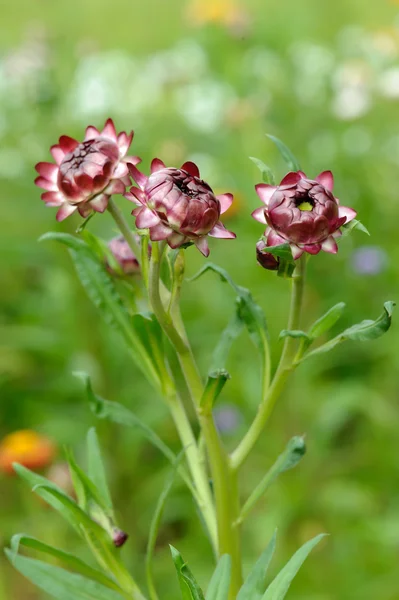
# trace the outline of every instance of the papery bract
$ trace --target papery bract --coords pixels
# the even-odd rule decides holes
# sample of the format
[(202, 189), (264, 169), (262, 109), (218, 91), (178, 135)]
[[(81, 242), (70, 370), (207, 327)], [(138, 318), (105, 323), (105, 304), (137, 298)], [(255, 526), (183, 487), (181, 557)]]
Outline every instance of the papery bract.
[(137, 157), (127, 157), (126, 155), (133, 138), (133, 131), (128, 135), (124, 132), (117, 134), (112, 119), (107, 119), (104, 128), (101, 132), (92, 126), (87, 127), (84, 141), (80, 143), (76, 140), (67, 136), (61, 136), (58, 144), (51, 147), (50, 152), (57, 163), (39, 162), (35, 167), (40, 176), (35, 179), (35, 184), (46, 190), (41, 196), (46, 205), (60, 207), (56, 217), (59, 222), (78, 210), (82, 217), (87, 217), (93, 210), (97, 212), (104, 212), (112, 194), (123, 194), (129, 182), (127, 163), (138, 164), (141, 160)]
[(319, 174), (315, 180), (308, 179), (302, 171), (288, 173), (277, 187), (267, 184), (259, 184), (255, 186), (257, 194), (265, 205), (255, 210), (251, 215), (258, 221), (268, 225), (265, 234), (267, 241), (267, 245), (272, 246), (289, 242), (294, 259), (298, 259), (303, 253), (316, 254), (322, 250), (332, 253), (336, 253), (338, 249), (336, 240), (341, 234), (340, 227), (355, 218), (356, 212), (349, 207), (341, 206), (338, 200), (333, 194), (333, 174), (329, 171), (325, 171)]
[(210, 186), (201, 179), (198, 167), (192, 162), (185, 162), (181, 168), (167, 168), (161, 160), (153, 159), (151, 166), (151, 174), (148, 178), (133, 165), (129, 165), (130, 173), (139, 187), (132, 187), (125, 197), (134, 202), (139, 206), (132, 212), (136, 218), (136, 226), (140, 229), (148, 229), (152, 241), (166, 240), (170, 247), (176, 248), (191, 242), (206, 256), (210, 255), (206, 236), (231, 239), (236, 238), (235, 234), (227, 230), (218, 218), (229, 208), (234, 198), (231, 194), (221, 194), (216, 197)]
[[(140, 266), (138, 261), (136, 257), (133, 253), (125, 238), (122, 236), (117, 236), (108, 242), (108, 247), (119, 264), (124, 274), (129, 275), (141, 272), (140, 271)], [(112, 269), (108, 264), (108, 268), (112, 270)]]

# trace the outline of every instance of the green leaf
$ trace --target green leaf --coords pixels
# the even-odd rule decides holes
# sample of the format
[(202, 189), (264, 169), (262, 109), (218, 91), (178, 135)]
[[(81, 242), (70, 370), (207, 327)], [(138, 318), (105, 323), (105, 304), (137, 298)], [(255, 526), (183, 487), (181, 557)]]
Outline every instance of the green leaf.
[(88, 473), (91, 480), (95, 485), (101, 497), (103, 504), (107, 509), (110, 514), (113, 514), (113, 505), (111, 496), (108, 485), (100, 448), (97, 433), (95, 428), (91, 428), (88, 433), (87, 438), (88, 468)]
[(268, 247), (264, 250), (268, 253), (278, 257), (288, 262), (295, 264), (290, 246), (287, 242), (284, 244)]
[(133, 327), (127, 310), (123, 303), (112, 278), (106, 270), (104, 265), (100, 262), (96, 253), (82, 240), (68, 234), (56, 233), (48, 233), (41, 237), (40, 240), (53, 240), (60, 241), (68, 247), (80, 280), (88, 295), (107, 323), (117, 329), (124, 339), (137, 365), (148, 379), (158, 388), (160, 384), (159, 373), (148, 352), (148, 347), (142, 344), (139, 337)]
[(343, 224), (345, 225), (341, 226), (342, 237), (345, 237), (354, 230), (356, 229), (361, 231), (369, 236), (370, 236), (370, 234), (368, 230), (359, 220), (355, 219), (353, 219), (347, 224)]
[(173, 466), (172, 472), (168, 478), (162, 491), (160, 496), (151, 522), (145, 563), (146, 566), (147, 582), (151, 600), (158, 600), (158, 596), (156, 590), (153, 578), (152, 567), (152, 563), (154, 551), (160, 525), (163, 515), (166, 503), (174, 483), (178, 469), (184, 454), (181, 452), (177, 457)]
[(206, 594), (206, 600), (227, 600), (229, 592), (231, 575), (231, 559), (229, 555), (223, 555), (220, 559), (212, 577)]
[(262, 598), (262, 600), (282, 600), (284, 599), (291, 584), (298, 571), (311, 551), (320, 541), (327, 534), (321, 534), (306, 543), (297, 551), (286, 565), (278, 574), (269, 586)]
[(365, 320), (345, 330), (334, 338), (323, 345), (308, 353), (302, 360), (305, 360), (312, 356), (330, 351), (331, 350), (341, 343), (348, 340), (359, 341), (366, 341), (376, 339), (383, 335), (390, 327), (393, 310), (395, 306), (395, 302), (389, 301), (384, 303), (384, 310), (380, 317), (374, 321), (370, 320)]
[(170, 546), (172, 557), (178, 577), (183, 600), (204, 600), (204, 595), (195, 578), (188, 566), (184, 561), (180, 553), (172, 546)]
[(60, 549), (55, 548), (40, 541), (33, 537), (23, 534), (18, 534), (13, 536), (10, 543), (12, 554), (9, 558), (13, 564), (16, 555), (18, 554), (19, 548), (21, 546), (34, 549), (47, 555), (52, 556), (61, 561), (69, 568), (76, 572), (100, 583), (111, 589), (122, 592), (118, 585), (101, 572), (87, 564), (75, 556)]
[(269, 566), (275, 552), (277, 531), (275, 531), (268, 545), (247, 577), (237, 596), (237, 600), (261, 600), (266, 588), (266, 577)]
[(308, 340), (310, 339), (308, 334), (305, 332), (301, 330), (287, 330), (285, 329), (281, 331), (279, 335), (279, 339), (282, 339), (286, 337), (289, 337), (297, 339), (298, 338), (302, 338)]
[(47, 492), (45, 488), (53, 488), (61, 494), (64, 494), (63, 490), (44, 477), (33, 472), (19, 464), (14, 464), (13, 466), (15, 471), (20, 478), (27, 482), (32, 490), (37, 491), (37, 486), (45, 486), (47, 487), (42, 487), (40, 495), (44, 500), (58, 512), (75, 528), (76, 528), (75, 520), (71, 518), (70, 512), (65, 508), (64, 504), (53, 495)]
[(238, 523), (242, 523), (246, 518), (252, 509), (267, 491), (280, 474), (296, 466), (306, 452), (306, 445), (303, 437), (297, 436), (293, 436), (288, 443), (283, 453), (279, 456), (275, 462), (258, 484), (242, 507)]
[(274, 136), (269, 134), (266, 134), (267, 137), (274, 142), (278, 149), (282, 157), (290, 170), (295, 172), (300, 170), (300, 166), (298, 161), (291, 151), (281, 140)]
[(200, 402), (200, 410), (202, 414), (209, 415), (211, 414), (214, 405), (223, 388), (230, 376), (228, 372), (224, 370), (219, 370), (210, 373), (202, 396)]
[(232, 279), (226, 270), (212, 263), (206, 263), (197, 274), (188, 281), (193, 281), (201, 276), (209, 270), (218, 274), (222, 280), (230, 285), (237, 295), (237, 316), (245, 325), (252, 341), (258, 350), (261, 357), (262, 366), (265, 365), (267, 356), (269, 351), (269, 336), (265, 316), (263, 311), (259, 305), (255, 302), (249, 290), (236, 284)]
[(34, 584), (48, 594), (59, 600), (120, 600), (126, 596), (104, 586), (98, 582), (87, 578), (79, 574), (72, 573), (61, 568), (33, 559), (14, 554), (6, 548), (5, 552), (9, 560), (18, 571)]
[(263, 182), (264, 182), (271, 185), (275, 185), (275, 180), (274, 175), (271, 169), (261, 160), (257, 158), (253, 157), (249, 157), (252, 162), (257, 166), (260, 171), (262, 175)]
[(242, 319), (238, 317), (237, 313), (235, 313), (222, 333), (217, 344), (212, 356), (210, 372), (223, 369), (226, 367), (228, 356), (233, 343), (238, 337), (242, 331), (244, 326)]
[(291, 260), (287, 260), (280, 258), (278, 266), (278, 270), (277, 273), (278, 277), (280, 277), (284, 279), (291, 279), (295, 270), (295, 265)]
[[(119, 403), (106, 400), (93, 392), (90, 376), (86, 373), (82, 372), (75, 372), (74, 375), (81, 379), (85, 386), (90, 408), (97, 418), (104, 419), (126, 426), (137, 428), (151, 444), (159, 450), (169, 461), (173, 465), (176, 460), (176, 455), (148, 425), (142, 421), (132, 412)], [(183, 467), (179, 467), (179, 474), (192, 492), (192, 485), (188, 476)]]
[(91, 231), (84, 229), (81, 233), (82, 236), (91, 250), (96, 254), (99, 259), (104, 265), (108, 264), (113, 271), (122, 276), (123, 276), (124, 272), (120, 264), (117, 260), (105, 241), (95, 235)]
[(332, 328), (340, 318), (342, 315), (346, 306), (342, 301), (331, 308), (310, 327), (308, 334), (309, 338), (315, 339), (319, 337)]

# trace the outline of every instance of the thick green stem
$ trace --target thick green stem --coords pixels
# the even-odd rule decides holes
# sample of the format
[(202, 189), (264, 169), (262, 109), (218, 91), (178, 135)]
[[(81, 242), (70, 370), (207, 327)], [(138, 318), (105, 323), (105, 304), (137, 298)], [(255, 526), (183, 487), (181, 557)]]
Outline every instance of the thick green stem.
[(207, 449), (213, 483), (216, 505), (218, 532), (219, 555), (229, 554), (232, 561), (232, 574), (229, 595), (229, 600), (235, 600), (243, 581), (242, 576), (242, 565), (240, 535), (239, 527), (235, 525), (240, 511), (236, 475), (231, 469), (228, 456), (222, 444), (211, 413), (203, 415), (200, 410), (199, 417)]
[[(262, 433), (275, 404), (283, 389), (290, 373), (295, 367), (293, 363), (297, 344), (297, 340), (287, 336), (285, 339), (280, 361), (271, 385), (263, 401), (260, 405), (256, 416), (246, 435), (231, 456), (231, 462), (233, 469), (237, 469), (243, 464)], [(292, 330), (299, 329), (302, 304), (305, 280), (306, 262), (306, 254), (299, 260), (293, 276), (291, 303), (287, 329)]]

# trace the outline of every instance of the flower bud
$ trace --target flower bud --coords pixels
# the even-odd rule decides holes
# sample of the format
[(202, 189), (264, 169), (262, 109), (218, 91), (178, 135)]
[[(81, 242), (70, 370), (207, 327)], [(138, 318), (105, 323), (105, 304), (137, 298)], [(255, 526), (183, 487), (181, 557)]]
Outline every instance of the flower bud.
[[(108, 243), (108, 247), (125, 275), (130, 275), (140, 273), (140, 267), (136, 257), (133, 253), (129, 245), (123, 236), (119, 236), (114, 238)], [(107, 268), (112, 271), (112, 268), (108, 263)]]
[(104, 212), (107, 207), (111, 194), (124, 194), (129, 181), (127, 163), (138, 164), (141, 160), (137, 157), (125, 157), (133, 138), (133, 132), (128, 135), (124, 132), (117, 134), (112, 120), (108, 119), (101, 132), (92, 126), (87, 127), (84, 141), (80, 143), (76, 140), (67, 136), (61, 136), (58, 144), (51, 147), (50, 152), (57, 163), (39, 162), (35, 168), (39, 174), (34, 183), (47, 191), (41, 196), (46, 205), (59, 207), (56, 218), (60, 222), (77, 210), (82, 217), (87, 217), (93, 210), (97, 212)]
[(210, 186), (200, 178), (198, 167), (194, 163), (188, 162), (184, 163), (180, 169), (174, 168), (167, 168), (161, 160), (153, 159), (151, 166), (151, 174), (148, 178), (133, 165), (129, 166), (130, 173), (139, 187), (132, 187), (125, 197), (139, 205), (132, 213), (136, 218), (136, 226), (140, 229), (148, 229), (152, 241), (166, 240), (170, 247), (177, 248), (189, 243), (194, 243), (205, 256), (209, 256), (209, 251), (206, 236), (232, 239), (236, 237), (234, 233), (227, 230), (218, 218), (228, 209), (233, 200), (232, 194), (221, 194), (216, 197)]
[(117, 528), (114, 528), (112, 536), (112, 538), (114, 546), (118, 548), (124, 545), (129, 537), (128, 534)]
[(289, 243), (291, 248), (294, 259), (298, 259), (303, 253), (316, 254), (321, 250), (335, 254), (338, 250), (336, 240), (341, 234), (340, 227), (355, 218), (356, 213), (353, 209), (340, 205), (338, 200), (333, 194), (333, 175), (329, 170), (321, 173), (313, 180), (308, 179), (302, 171), (288, 173), (277, 187), (267, 184), (259, 184), (255, 186), (258, 195), (265, 206), (255, 210), (251, 215), (258, 221), (268, 225), (265, 235), (268, 240), (268, 245), (275, 245), (275, 235), (282, 241), (278, 243)]
[(265, 241), (261, 240), (256, 244), (256, 251), (257, 261), (259, 265), (266, 269), (271, 270), (277, 270), (279, 266), (279, 259), (270, 253), (263, 251), (268, 247)]

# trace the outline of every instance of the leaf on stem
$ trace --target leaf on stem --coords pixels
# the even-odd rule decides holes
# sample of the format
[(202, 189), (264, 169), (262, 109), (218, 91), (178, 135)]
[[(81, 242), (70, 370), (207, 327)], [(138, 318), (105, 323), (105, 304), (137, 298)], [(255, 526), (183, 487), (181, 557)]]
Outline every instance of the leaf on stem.
[(153, 578), (152, 565), (153, 555), (160, 525), (163, 515), (166, 503), (176, 478), (179, 466), (184, 454), (182, 451), (176, 458), (173, 465), (172, 472), (168, 478), (162, 491), (160, 496), (151, 522), (149, 536), (147, 546), (147, 550), (145, 562), (146, 566), (147, 583), (151, 599), (152, 600), (158, 600), (158, 596), (156, 590)]
[(311, 551), (321, 540), (327, 534), (320, 534), (303, 545), (293, 556), (268, 587), (261, 600), (282, 600), (284, 599), (293, 580), (302, 565)]
[(224, 369), (226, 366), (229, 353), (233, 343), (241, 333), (244, 327), (244, 324), (241, 318), (235, 312), (228, 324), (222, 333), (212, 355), (210, 372)]
[(208, 415), (211, 414), (214, 405), (223, 388), (230, 376), (228, 372), (222, 369), (217, 371), (212, 372), (208, 375), (208, 379), (202, 396), (200, 402), (200, 408), (203, 413)]
[(5, 551), (6, 555), (15, 568), (30, 581), (45, 592), (58, 600), (94, 600), (120, 600), (126, 596), (92, 579), (88, 579), (80, 574), (72, 573), (56, 566), (51, 565), (41, 561), (14, 554), (14, 553), (7, 549)]
[(211, 579), (206, 595), (205, 600), (227, 600), (229, 592), (231, 576), (231, 560), (230, 556), (226, 554), (221, 557)]
[(96, 430), (94, 427), (89, 430), (87, 437), (88, 473), (89, 477), (96, 487), (97, 491), (101, 498), (103, 504), (109, 512), (109, 514), (113, 514), (113, 505), (111, 496), (108, 485), (97, 434)]
[(184, 561), (178, 550), (172, 546), (170, 546), (172, 556), (181, 590), (183, 600), (204, 600), (204, 595), (195, 578), (188, 566)]
[(278, 138), (269, 134), (265, 135), (275, 144), (288, 167), (292, 171), (300, 171), (300, 166), (298, 161), (290, 149)]
[(261, 160), (257, 158), (249, 156), (250, 160), (257, 166), (261, 173), (263, 182), (271, 185), (275, 185), (275, 180), (274, 175), (271, 169)]
[(326, 343), (305, 355), (301, 360), (305, 360), (315, 355), (327, 352), (331, 350), (341, 343), (348, 340), (359, 341), (367, 341), (379, 338), (382, 335), (390, 329), (393, 310), (395, 306), (395, 302), (389, 301), (384, 303), (384, 312), (375, 321), (369, 320), (365, 320), (358, 324), (352, 326), (345, 330), (334, 338)]
[(275, 551), (277, 531), (275, 531), (268, 545), (247, 577), (237, 596), (237, 600), (261, 600), (266, 588), (266, 578), (267, 572)]
[(330, 309), (311, 326), (308, 332), (308, 336), (313, 340), (319, 337), (325, 333), (333, 327), (342, 315), (346, 307), (345, 303), (341, 302), (333, 306), (331, 309)]

